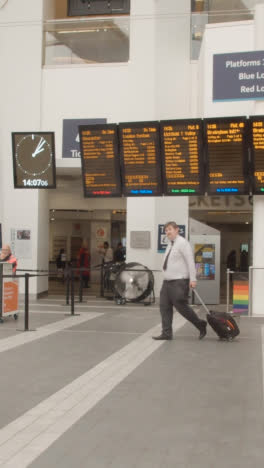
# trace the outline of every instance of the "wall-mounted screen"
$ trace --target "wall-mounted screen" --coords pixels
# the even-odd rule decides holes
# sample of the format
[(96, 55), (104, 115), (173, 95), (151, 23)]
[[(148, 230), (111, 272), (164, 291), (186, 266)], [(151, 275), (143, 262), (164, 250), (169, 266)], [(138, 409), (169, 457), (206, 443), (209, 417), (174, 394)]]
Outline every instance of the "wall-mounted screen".
[(108, 15), (113, 15), (130, 14), (130, 0), (68, 0), (68, 16), (73, 16)]
[(160, 153), (160, 147), (159, 122), (137, 122), (135, 123), (123, 123), (119, 124), (119, 133), (122, 182), (123, 188), (123, 192), (125, 196), (156, 196), (162, 194), (161, 168)]
[(45, 189), (50, 188), (56, 188), (55, 148), (54, 141), (54, 132), (14, 132), (12, 136), (13, 162), (14, 184), (15, 188)]
[(196, 120), (183, 120), (163, 121), (160, 123), (161, 133), (161, 148), (163, 176), (164, 195), (204, 195), (204, 177), (202, 133), (202, 120)]
[(249, 121), (251, 150), (252, 165), (253, 171), (252, 186), (253, 184), (252, 190), (253, 194), (260, 194), (264, 195), (264, 116), (252, 116)]
[(120, 172), (118, 150), (117, 126), (114, 124), (105, 124), (101, 125), (79, 126), (82, 170), (84, 193), (84, 197), (108, 197), (121, 196), (121, 189)]
[(242, 117), (235, 117), (233, 118), (225, 118), (205, 119), (204, 124), (205, 141), (206, 145), (207, 181), (207, 185), (206, 190), (209, 195), (244, 194), (249, 194), (248, 159), (248, 153), (246, 139), (246, 126), (247, 128), (246, 118)]

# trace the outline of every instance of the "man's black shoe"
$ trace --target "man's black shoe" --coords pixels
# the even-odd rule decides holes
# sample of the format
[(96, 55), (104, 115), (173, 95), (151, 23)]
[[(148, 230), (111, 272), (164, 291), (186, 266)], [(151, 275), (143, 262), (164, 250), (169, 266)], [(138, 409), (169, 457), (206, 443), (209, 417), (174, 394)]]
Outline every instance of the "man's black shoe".
[(172, 336), (162, 334), (158, 336), (153, 336), (152, 338), (155, 340), (172, 340)]
[(199, 338), (200, 340), (202, 339), (206, 336), (207, 332), (207, 322), (205, 321), (203, 321), (202, 325), (201, 323), (200, 332)]

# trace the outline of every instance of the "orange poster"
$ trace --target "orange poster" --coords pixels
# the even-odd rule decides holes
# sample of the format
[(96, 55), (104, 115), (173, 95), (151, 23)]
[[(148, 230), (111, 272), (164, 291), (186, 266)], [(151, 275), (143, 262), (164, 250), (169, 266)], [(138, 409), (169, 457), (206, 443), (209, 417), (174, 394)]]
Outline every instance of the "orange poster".
[(18, 281), (14, 280), (10, 280), (8, 281), (4, 281), (3, 286), (3, 315), (11, 313), (16, 313), (18, 310)]

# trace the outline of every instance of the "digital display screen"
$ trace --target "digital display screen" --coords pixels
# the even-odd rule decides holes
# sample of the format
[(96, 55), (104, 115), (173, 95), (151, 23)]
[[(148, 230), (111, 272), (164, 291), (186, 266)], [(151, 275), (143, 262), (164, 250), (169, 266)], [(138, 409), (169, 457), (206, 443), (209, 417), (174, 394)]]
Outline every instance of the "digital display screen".
[(119, 128), (120, 154), (121, 161), (123, 192), (125, 196), (156, 196), (162, 194), (161, 177), (160, 145), (159, 126), (159, 122), (137, 122), (135, 123), (120, 123)]
[(13, 163), (14, 183), (14, 188), (39, 189), (56, 188), (56, 178), (55, 155), (54, 132), (13, 132), (12, 137)]
[(264, 116), (256, 116), (250, 117), (249, 126), (250, 124), (251, 146), (251, 151), (253, 171), (253, 194), (260, 194), (264, 195)]
[(160, 123), (161, 129), (161, 149), (163, 174), (164, 195), (204, 195), (203, 158), (202, 135), (202, 120), (196, 120), (185, 120), (163, 121)]
[(207, 167), (207, 186), (206, 190), (209, 195), (244, 194), (249, 194), (247, 170), (248, 172), (248, 165), (247, 161), (248, 156), (246, 140), (246, 118), (242, 117), (235, 117), (233, 118), (205, 119), (204, 123), (205, 129), (206, 157)]
[(108, 197), (121, 196), (121, 188), (120, 171), (118, 149), (117, 125), (113, 124), (104, 124), (100, 125), (79, 126), (82, 168), (83, 184), (85, 197)]

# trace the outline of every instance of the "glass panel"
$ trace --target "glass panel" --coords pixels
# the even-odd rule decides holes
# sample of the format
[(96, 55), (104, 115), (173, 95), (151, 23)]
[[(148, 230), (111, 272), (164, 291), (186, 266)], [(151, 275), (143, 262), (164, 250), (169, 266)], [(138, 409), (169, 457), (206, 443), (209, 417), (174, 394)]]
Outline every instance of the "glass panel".
[[(130, 58), (130, 41), (132, 53), (138, 48), (138, 41), (141, 40), (142, 51), (152, 40), (156, 42), (156, 53), (160, 61), (164, 62), (175, 42), (173, 41), (185, 38), (185, 43), (181, 44), (185, 54), (186, 40), (186, 34), (188, 34), (190, 60), (198, 60), (204, 30), (207, 24), (214, 23), (247, 20), (252, 20), (254, 16), (254, 9), (257, 3), (264, 3), (264, 0), (191, 0), (191, 12), (189, 3), (169, 1), (153, 0), (153, 5), (151, 11), (146, 8), (139, 9), (137, 15), (84, 17), (49, 20), (44, 23), (44, 43), (43, 64), (49, 66), (55, 66), (76, 64), (127, 63)], [(145, 31), (144, 40), (140, 39), (143, 30)], [(165, 50), (160, 54), (161, 43)], [(168, 49), (165, 48), (165, 40), (167, 36), (167, 42)]]
[(204, 31), (206, 24), (230, 22), (238, 21), (251, 20), (254, 18), (254, 9), (257, 4), (264, 3), (264, 0), (191, 0), (191, 7), (192, 11), (191, 18), (191, 59), (196, 60), (198, 59)]
[(90, 64), (103, 63), (127, 62), (129, 59), (129, 17), (112, 17), (105, 19), (98, 18), (90, 20), (65, 20), (47, 21), (44, 25), (44, 65)]

